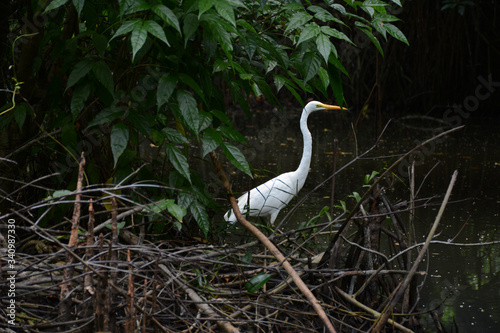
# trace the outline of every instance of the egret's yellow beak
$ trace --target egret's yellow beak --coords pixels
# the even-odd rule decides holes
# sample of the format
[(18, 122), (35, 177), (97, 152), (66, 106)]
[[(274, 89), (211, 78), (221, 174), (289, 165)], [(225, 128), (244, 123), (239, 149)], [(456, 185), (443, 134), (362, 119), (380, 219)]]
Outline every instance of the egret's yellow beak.
[(331, 110), (346, 110), (348, 109), (338, 106), (334, 105), (322, 104), (318, 104), (318, 107), (320, 107)]

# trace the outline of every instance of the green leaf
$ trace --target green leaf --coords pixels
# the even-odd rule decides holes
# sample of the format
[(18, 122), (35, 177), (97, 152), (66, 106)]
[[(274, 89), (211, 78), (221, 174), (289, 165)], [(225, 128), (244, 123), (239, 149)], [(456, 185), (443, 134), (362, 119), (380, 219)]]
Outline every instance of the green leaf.
[(358, 202), (361, 200), (361, 197), (358, 192), (354, 191), (351, 195), (348, 196), (351, 197), (355, 199), (357, 203)]
[[(302, 99), (298, 93), (297, 93), (295, 84), (292, 81), (285, 77), (281, 75), (276, 75), (273, 77), (275, 85), (281, 89), (281, 87), (285, 86), (289, 91), (296, 99), (300, 104), (304, 104), (302, 101)], [(292, 75), (294, 74), (289, 74)]]
[(193, 78), (192, 76), (182, 73), (178, 75), (180, 76), (178, 77), (182, 80), (181, 81), (188, 85), (189, 87), (193, 89), (196, 94), (206, 103), (205, 95), (204, 95), (203, 91), (198, 84)]
[(186, 210), (175, 203), (174, 200), (166, 200), (167, 206), (166, 204), (167, 209), (171, 215), (175, 217), (179, 222), (182, 222), (183, 218), (186, 214), (187, 213)]
[(200, 125), (198, 129), (197, 130), (198, 133), (205, 130), (206, 129), (212, 124), (212, 115), (209, 113), (202, 111), (199, 112), (200, 121)]
[(303, 102), (301, 97), (294, 87), (293, 86), (289, 84), (285, 84), (285, 86), (288, 90), (295, 98), (301, 105), (304, 105), (304, 102)]
[(285, 10), (290, 11), (294, 11), (292, 12), (299, 11), (303, 11), (305, 10), (304, 6), (300, 3), (291, 1), (292, 2), (287, 3), (284, 7)]
[(97, 79), (111, 95), (112, 96), (114, 96), (114, 82), (113, 77), (111, 71), (105, 62), (95, 62), (92, 69), (94, 74)]
[(188, 144), (189, 142), (186, 137), (176, 130), (172, 128), (171, 128), (166, 127), (162, 129), (162, 133), (169, 142), (177, 143), (182, 144)]
[(258, 85), (256, 82), (251, 82), (251, 86), (252, 90), (256, 97), (259, 97), (263, 95), (263, 94)]
[(375, 9), (371, 6), (367, 6), (363, 5), (361, 7), (364, 11), (368, 13), (370, 17), (373, 17), (375, 13)]
[(132, 47), (133, 55), (132, 60), (134, 60), (135, 56), (140, 49), (142, 48), (146, 41), (147, 37), (147, 30), (145, 26), (142, 23), (134, 25), (131, 35), (131, 39), (130, 39)]
[(376, 13), (375, 16), (375, 18), (385, 23), (388, 22), (393, 22), (400, 21), (400, 19), (395, 16), (388, 14)]
[(158, 82), (157, 93), (157, 105), (158, 109), (166, 103), (170, 98), (174, 90), (177, 85), (178, 80), (176, 76), (172, 74), (163, 74), (160, 78)]
[(334, 69), (329, 71), (330, 78), (332, 90), (333, 90), (334, 96), (337, 102), (340, 106), (342, 106), (344, 101), (343, 93), (342, 80), (340, 76), (339, 71)]
[(361, 4), (361, 8), (371, 16), (369, 17), (374, 17), (376, 13), (381, 13), (386, 14), (387, 12), (385, 8), (385, 6), (389, 6), (388, 5), (385, 1), (377, 0), (366, 0)]
[(298, 45), (305, 41), (310, 40), (308, 39), (314, 38), (318, 36), (320, 32), (319, 26), (315, 23), (313, 22), (305, 26), (300, 35), (297, 44)]
[(305, 12), (301, 11), (294, 14), (290, 17), (288, 24), (285, 30), (285, 35), (290, 32), (298, 28), (303, 26), (306, 23), (310, 21), (313, 17), (313, 16)]
[[(293, 84), (293, 82), (283, 75), (279, 74), (275, 74), (274, 76), (273, 74), (273, 82), (276, 88), (276, 93), (278, 93), (282, 88), (282, 87), (287, 85), (288, 84)], [(294, 73), (292, 74), (287, 70), (288, 73), (286, 74), (290, 74), (294, 76), (297, 75)]]
[(237, 20), (237, 25), (240, 26), (250, 32), (254, 34), (259, 34), (255, 28), (255, 27), (251, 25), (251, 24), (246, 21), (242, 19), (238, 19), (240, 20)]
[(347, 207), (345, 201), (339, 200), (341, 201), (339, 201), (342, 208), (344, 212), (347, 212)]
[(346, 16), (347, 14), (347, 12), (344, 6), (336, 3), (332, 3), (333, 1), (330, 2), (330, 7), (339, 12), (342, 16)]
[(359, 27), (359, 28), (370, 40), (376, 47), (382, 56), (384, 56), (383, 50), (378, 40), (373, 34), (367, 27), (367, 26), (359, 22), (354, 23)]
[(185, 125), (196, 135), (198, 135), (201, 122), (200, 115), (199, 117), (199, 112), (195, 98), (190, 93), (185, 90), (179, 90), (177, 93), (177, 100), (179, 105), (179, 109)]
[(222, 136), (219, 132), (214, 130), (215, 129), (208, 128), (204, 133), (204, 135), (202, 139), (202, 143), (203, 151), (202, 158), (203, 158), (209, 153), (216, 149), (222, 142)]
[(230, 3), (226, 0), (219, 0), (215, 1), (215, 8), (218, 13), (226, 20), (234, 26), (236, 26), (236, 24), (234, 12), (233, 8)]
[(190, 175), (189, 166), (186, 156), (182, 154), (180, 150), (176, 147), (168, 143), (165, 147), (168, 158), (170, 162), (179, 173), (191, 183), (191, 179)]
[(73, 4), (78, 14), (78, 17), (80, 17), (80, 14), (83, 8), (85, 1), (86, 0), (73, 0)]
[[(362, 5), (363, 6), (370, 6), (378, 9), (376, 10), (382, 12), (383, 12), (384, 7), (389, 5), (385, 2), (387, 1), (379, 0), (365, 0)], [(383, 9), (380, 9), (381, 8)]]
[(274, 60), (272, 60), (264, 59), (265, 68), (266, 68), (265, 74), (267, 74), (273, 70), (275, 69), (278, 64), (278, 62)]
[(253, 255), (252, 252), (248, 252), (242, 257), (241, 261), (244, 263), (249, 264), (251, 263), (253, 259)]
[(231, 64), (225, 59), (216, 59), (213, 66), (213, 73), (223, 71), (229, 68)]
[(130, 14), (136, 13), (142, 11), (149, 10), (151, 9), (151, 5), (149, 4), (147, 0), (133, 0), (133, 3), (131, 8), (130, 9)]
[(177, 17), (172, 10), (167, 7), (166, 6), (161, 4), (158, 4), (152, 7), (152, 11), (156, 14), (164, 21), (169, 25), (176, 29), (181, 34), (181, 30), (179, 22)]
[(397, 27), (390, 23), (386, 23), (385, 25), (385, 29), (386, 27), (388, 33), (396, 39), (408, 45), (409, 47), (409, 43), (406, 37)]
[(130, 32), (134, 29), (135, 26), (138, 26), (142, 24), (142, 21), (138, 19), (133, 19), (135, 20), (131, 20), (123, 22), (121, 26), (120, 26), (109, 42), (115, 38), (121, 35), (126, 34)]
[[(120, 229), (122, 229), (126, 224), (125, 220), (124, 222), (117, 223), (117, 230), (119, 233)], [(111, 230), (112, 229), (112, 225), (111, 223), (107, 223), (106, 222), (105, 227)]]
[(384, 22), (376, 18), (374, 18), (370, 23), (373, 28), (375, 28), (376, 31), (379, 32), (382, 37), (386, 40), (387, 38), (387, 30), (385, 27)]
[(20, 130), (22, 131), (22, 128), (25, 122), (26, 117), (30, 109), (27, 103), (24, 102), (19, 104), (14, 108), (13, 113), (15, 119), (17, 123)]
[(170, 46), (164, 31), (160, 25), (154, 21), (152, 20), (146, 20), (143, 25), (144, 27), (150, 34), (164, 42), (167, 46)]
[(286, 81), (285, 77), (279, 74), (277, 74), (273, 76), (273, 80), (276, 87), (277, 92), (279, 92), (283, 86), (284, 86)]
[(64, 5), (69, 1), (67, 0), (53, 0), (46, 8), (44, 12), (44, 13), (48, 13), (47, 12), (60, 7)]
[(199, 25), (198, 17), (194, 14), (190, 13), (185, 16), (184, 21), (183, 27), (184, 41), (184, 46), (188, 45), (186, 44), (198, 29)]
[(328, 71), (324, 68), (322, 67), (318, 69), (318, 74), (322, 83), (324, 89), (326, 90), (330, 84), (330, 79)]
[(402, 7), (402, 4), (400, 0), (390, 0), (399, 6)]
[(199, 11), (198, 18), (200, 18), (200, 16), (214, 6), (215, 2), (215, 0), (200, 0), (198, 5)]
[(252, 174), (251, 173), (249, 165), (241, 151), (238, 148), (231, 144), (227, 142), (222, 142), (221, 145), (222, 150), (224, 154), (232, 164), (252, 178), (253, 178)]
[(159, 202), (149, 205), (143, 209), (143, 211), (156, 214), (160, 214), (162, 211), (166, 210), (180, 222), (182, 222), (183, 217), (186, 215), (186, 209), (181, 207), (175, 203), (174, 199), (165, 199)]
[(349, 77), (349, 75), (347, 71), (337, 57), (333, 56), (329, 57), (329, 63), (331, 63), (332, 64), (344, 74)]
[(189, 206), (190, 210), (190, 211), (194, 218), (197, 222), (201, 230), (205, 235), (205, 237), (207, 236), (210, 228), (210, 225), (208, 217), (208, 213), (206, 212), (206, 208), (197, 200), (196, 200), (192, 202), (193, 203)]
[(315, 76), (316, 76), (321, 65), (320, 60), (313, 52), (307, 52), (304, 56), (301, 65), (301, 72), (304, 78), (304, 83), (305, 83), (311, 79)]
[(69, 195), (73, 192), (69, 190), (57, 190), (56, 192), (55, 190), (51, 197), (52, 198), (56, 199), (54, 198), (64, 197)]
[(272, 104), (277, 103), (279, 102), (273, 92), (271, 88), (264, 78), (260, 76), (255, 76), (254, 79), (259, 88), (259, 90), (263, 92), (267, 100)]
[(120, 11), (120, 16), (122, 16), (128, 14), (133, 8), (136, 4), (138, 2), (135, 0), (118, 0)]
[(372, 173), (370, 174), (366, 174), (364, 178), (364, 180), (365, 184), (367, 184), (379, 174), (379, 172), (377, 171), (372, 171)]
[(249, 73), (241, 73), (243, 74), (239, 74), (240, 79), (245, 80), (251, 80), (253, 78), (253, 74)]
[(201, 21), (206, 23), (203, 27), (209, 31), (204, 31), (204, 37), (206, 38), (208, 32), (208, 36), (214, 37), (219, 43), (231, 63), (231, 59), (232, 61), (232, 56), (233, 44), (231, 40), (230, 29), (225, 29), (231, 26), (225, 26), (221, 25), (220, 19), (217, 19), (217, 17), (210, 15), (212, 16), (204, 15), (207, 17)]
[(323, 34), (320, 34), (316, 39), (316, 45), (319, 52), (323, 57), (325, 61), (325, 63), (328, 63), (328, 59), (332, 49), (332, 44), (327, 36)]
[(260, 273), (252, 278), (245, 286), (248, 292), (253, 293), (254, 293), (261, 289), (269, 280), (271, 276), (271, 274), (265, 273)]
[(328, 206), (324, 206), (321, 210), (319, 214), (317, 215), (322, 216), (326, 214), (329, 218), (330, 215), (329, 214), (330, 207)]
[(314, 13), (314, 17), (319, 20), (323, 22), (334, 21), (339, 21), (339, 20), (335, 18), (332, 14), (325, 9), (321, 7), (314, 5), (308, 7), (308, 10)]
[(179, 205), (181, 207), (185, 209), (186, 209), (192, 204), (195, 199), (194, 195), (190, 193), (184, 192), (180, 192), (177, 197), (177, 202)]
[(91, 127), (100, 125), (112, 122), (113, 121), (122, 117), (125, 111), (119, 107), (115, 106), (111, 107), (110, 107), (103, 110), (98, 114), (96, 116), (89, 124), (86, 129), (92, 128)]
[(217, 131), (221, 133), (222, 135), (230, 140), (238, 142), (243, 143), (247, 142), (246, 138), (239, 132), (228, 126), (227, 126), (222, 125), (217, 128)]
[(85, 105), (85, 103), (87, 100), (90, 94), (91, 86), (88, 84), (84, 84), (76, 87), (73, 93), (73, 95), (71, 101), (71, 105), (70, 105), (73, 123), (75, 121), (78, 116)]
[(125, 150), (128, 144), (129, 136), (129, 130), (127, 126), (123, 123), (117, 123), (113, 128), (111, 132), (110, 138), (111, 148), (114, 160), (114, 167), (117, 163), (119, 158)]
[(76, 64), (74, 68), (69, 76), (67, 83), (67, 85), (65, 91), (66, 91), (75, 84), (81, 79), (89, 73), (93, 66), (93, 64), (90, 60), (84, 59)]
[(323, 33), (333, 37), (339, 39), (343, 40), (353, 45), (355, 45), (350, 39), (349, 37), (342, 32), (336, 29), (326, 26), (323, 26), (320, 28)]
[(227, 124), (231, 124), (231, 121), (224, 112), (217, 110), (211, 110), (212, 115), (214, 116), (222, 122)]

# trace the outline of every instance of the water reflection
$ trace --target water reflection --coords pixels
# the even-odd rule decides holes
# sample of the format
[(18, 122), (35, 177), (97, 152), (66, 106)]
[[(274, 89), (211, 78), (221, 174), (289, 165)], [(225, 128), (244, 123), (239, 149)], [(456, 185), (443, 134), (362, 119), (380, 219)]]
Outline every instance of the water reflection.
[[(500, 139), (494, 124), (486, 122), (481, 124), (467, 123), (465, 128), (443, 139), (429, 151), (417, 156), (416, 183), (419, 199), (445, 193), (453, 170), (458, 169), (459, 177), (451, 196), (457, 203), (448, 205), (440, 226), (439, 240), (452, 240), (457, 243), (474, 243), (500, 240), (499, 216), (500, 204), (498, 171), (500, 167)], [(429, 274), (421, 291), (422, 304), (426, 304), (423, 310), (438, 308), (437, 312), (443, 315), (446, 326), (450, 331), (455, 322), (464, 332), (487, 332), (500, 324), (500, 246), (465, 246), (431, 245), (429, 257), (422, 265), (428, 265)], [(302, 139), (299, 128), (300, 109), (290, 109), (283, 112), (279, 111), (257, 113), (251, 122), (244, 114), (234, 116), (235, 125), (248, 138), (249, 144), (242, 148), (250, 163), (263, 178), (258, 178), (250, 185), (239, 171), (232, 174), (233, 189), (244, 191), (248, 186), (253, 187), (278, 174), (297, 169), (302, 151)], [(341, 167), (354, 158), (358, 146), (359, 154), (373, 145), (378, 131), (368, 122), (362, 123), (354, 136), (349, 120), (338, 112), (317, 112), (309, 117), (309, 128), (313, 137), (313, 154), (309, 176), (299, 196), (303, 196), (332, 173), (333, 159), (333, 140), (338, 139), (340, 153), (337, 157), (337, 168)], [(350, 201), (348, 195), (355, 191), (362, 193), (363, 177), (374, 170), (379, 171), (397, 159), (397, 155), (405, 152), (433, 135), (429, 128), (442, 125), (432, 121), (422, 124), (406, 121), (392, 122), (372, 156), (390, 156), (382, 159), (365, 159), (346, 169), (337, 177), (335, 191), (335, 204), (341, 200)], [(296, 212), (289, 223), (296, 225), (313, 217), (325, 206), (330, 206), (330, 188), (326, 186), (313, 194)], [(415, 221), (418, 234), (424, 239), (437, 212), (437, 206), (418, 209)], [(408, 180), (403, 172), (398, 172), (395, 184), (388, 195), (393, 202), (408, 199)], [(434, 327), (430, 318), (426, 318), (430, 332)], [(280, 213), (277, 222), (287, 214), (286, 209)]]

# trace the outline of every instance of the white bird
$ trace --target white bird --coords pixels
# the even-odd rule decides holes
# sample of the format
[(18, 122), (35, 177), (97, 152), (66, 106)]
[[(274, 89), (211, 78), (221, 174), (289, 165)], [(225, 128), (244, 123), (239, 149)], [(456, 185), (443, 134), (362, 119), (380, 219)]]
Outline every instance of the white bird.
[[(312, 137), (307, 125), (308, 116), (315, 111), (328, 109), (335, 110), (342, 110), (341, 107), (322, 103), (317, 101), (312, 101), (307, 104), (303, 110), (300, 121), (300, 128), (303, 135), (303, 152), (299, 167), (294, 171), (282, 174), (251, 190), (238, 198), (238, 205), (239, 209), (244, 216), (248, 213), (249, 216), (270, 216), (270, 222), (273, 224), (279, 213), (303, 187), (309, 171), (312, 151)], [(236, 223), (237, 219), (232, 209), (224, 215), (224, 219), (232, 224)], [(247, 198), (250, 193), (250, 199)]]

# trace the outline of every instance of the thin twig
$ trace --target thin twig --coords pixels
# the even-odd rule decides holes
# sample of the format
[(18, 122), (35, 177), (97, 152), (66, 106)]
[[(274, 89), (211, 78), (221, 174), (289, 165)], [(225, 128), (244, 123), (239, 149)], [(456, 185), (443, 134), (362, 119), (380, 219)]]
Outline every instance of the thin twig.
[(412, 266), (409, 273), (399, 287), (395, 289), (390, 298), (391, 300), (387, 307), (383, 310), (382, 315), (374, 327), (372, 332), (376, 333), (381, 332), (391, 313), (393, 308), (399, 301), (399, 300), (410, 283), (433, 238), (443, 214), (448, 201), (457, 178), (458, 172), (455, 170), (453, 174), (442, 204), (440, 208), (433, 224), (424, 244)]

